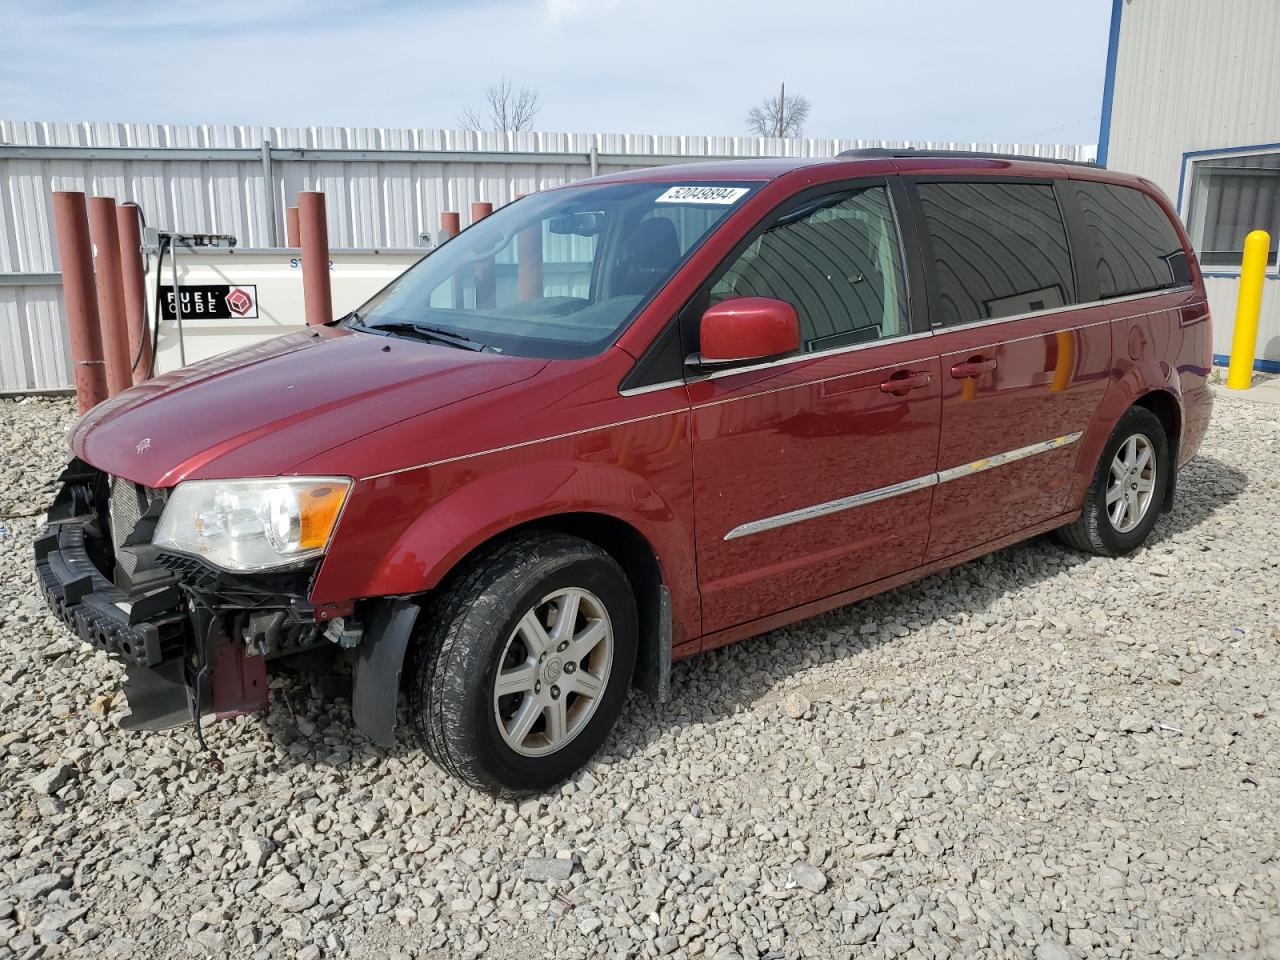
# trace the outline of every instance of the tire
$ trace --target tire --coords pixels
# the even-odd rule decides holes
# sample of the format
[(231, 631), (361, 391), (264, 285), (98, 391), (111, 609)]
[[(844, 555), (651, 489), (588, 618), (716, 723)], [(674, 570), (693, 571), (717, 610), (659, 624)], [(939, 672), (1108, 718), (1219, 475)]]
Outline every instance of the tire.
[[(1168, 438), (1160, 421), (1151, 411), (1141, 407), (1131, 407), (1123, 414), (1104, 447), (1090, 485), (1085, 495), (1082, 514), (1076, 521), (1056, 531), (1059, 539), (1066, 545), (1080, 551), (1111, 557), (1129, 554), (1145, 541), (1156, 523), (1164, 503), (1173, 468), (1169, 454)], [(1118, 484), (1123, 497), (1126, 489), (1134, 492), (1135, 496), (1150, 495), (1145, 501), (1139, 500), (1138, 509), (1132, 510), (1132, 504), (1118, 506), (1115, 498), (1108, 504), (1108, 495), (1116, 489), (1119, 473), (1112, 473), (1118, 457), (1126, 458), (1135, 447), (1140, 461), (1143, 448), (1150, 451), (1154, 476), (1147, 479), (1144, 468)], [(1133, 484), (1150, 483), (1150, 489), (1134, 491)], [(1113, 518), (1117, 508), (1122, 514), (1119, 523)]]
[[(602, 744), (619, 716), (634, 670), (638, 639), (636, 604), (628, 579), (618, 563), (600, 548), (577, 537), (534, 530), (503, 541), (468, 559), (424, 611), (424, 629), (413, 646), (408, 692), (411, 717), (419, 743), (443, 770), (473, 787), (502, 798), (512, 798), (552, 788), (586, 763)], [(567, 634), (560, 631), (561, 610), (577, 610)], [(499, 696), (495, 686), (501, 669), (504, 687), (521, 691)], [(598, 690), (596, 697), (584, 695), (590, 684)], [(570, 659), (575, 651), (586, 654), (580, 662)]]

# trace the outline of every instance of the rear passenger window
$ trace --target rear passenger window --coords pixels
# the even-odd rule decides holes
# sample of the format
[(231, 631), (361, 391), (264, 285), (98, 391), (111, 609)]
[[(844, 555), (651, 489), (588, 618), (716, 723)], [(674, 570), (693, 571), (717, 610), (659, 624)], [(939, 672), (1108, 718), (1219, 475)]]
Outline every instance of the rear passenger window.
[(1184, 249), (1177, 233), (1164, 211), (1150, 196), (1136, 189), (1097, 182), (1073, 181), (1084, 224), (1091, 240), (1101, 298), (1141, 293), (1181, 286), (1191, 282)]
[(710, 290), (713, 303), (736, 297), (761, 296), (786, 301), (796, 307), (804, 352), (814, 352), (899, 335), (907, 331), (907, 307), (900, 248), (887, 188), (875, 186), (823, 196), (805, 202), (783, 215), (731, 263)]
[(941, 315), (933, 319), (948, 326), (1060, 307), (1075, 301), (1072, 266), (1065, 225), (1051, 185), (994, 182), (966, 183), (919, 183), (918, 187)]

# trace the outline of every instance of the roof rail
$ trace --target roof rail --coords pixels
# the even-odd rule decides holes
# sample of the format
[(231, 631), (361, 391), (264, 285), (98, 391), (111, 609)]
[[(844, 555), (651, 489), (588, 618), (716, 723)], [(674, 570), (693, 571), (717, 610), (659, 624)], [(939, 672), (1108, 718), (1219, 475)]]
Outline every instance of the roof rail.
[(1004, 153), (943, 149), (897, 148), (871, 147), (846, 150), (839, 153), (836, 157), (854, 159), (895, 158), (962, 158), (1036, 161), (1096, 168), (1101, 168), (1096, 162)]

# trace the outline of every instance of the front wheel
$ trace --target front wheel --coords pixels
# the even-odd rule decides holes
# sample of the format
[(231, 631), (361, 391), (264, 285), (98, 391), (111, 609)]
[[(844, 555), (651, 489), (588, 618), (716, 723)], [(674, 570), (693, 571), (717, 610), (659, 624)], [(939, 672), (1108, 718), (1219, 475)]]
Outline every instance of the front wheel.
[(638, 633), (635, 601), (625, 573), (611, 556), (587, 541), (557, 533), (531, 531), (484, 550), (466, 563), (425, 613), (427, 626), (415, 649), (410, 681), (410, 710), (417, 735), (424, 748), (443, 769), (476, 788), (507, 798), (547, 789), (580, 768), (601, 745), (619, 715), (634, 668)]
[(1104, 556), (1118, 556), (1131, 552), (1144, 542), (1156, 523), (1171, 477), (1172, 465), (1165, 431), (1159, 419), (1150, 410), (1133, 406), (1121, 417), (1102, 452), (1079, 519), (1058, 531), (1059, 538), (1070, 547)]

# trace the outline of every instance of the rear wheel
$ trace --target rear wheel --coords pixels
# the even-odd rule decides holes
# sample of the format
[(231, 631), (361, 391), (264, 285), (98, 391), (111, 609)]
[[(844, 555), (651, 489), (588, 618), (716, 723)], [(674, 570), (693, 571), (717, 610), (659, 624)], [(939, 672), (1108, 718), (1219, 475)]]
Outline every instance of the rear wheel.
[(1168, 440), (1160, 420), (1150, 411), (1141, 407), (1131, 407), (1121, 418), (1104, 448), (1085, 498), (1082, 514), (1078, 520), (1058, 531), (1059, 538), (1070, 547), (1104, 556), (1117, 556), (1131, 552), (1144, 542), (1157, 521), (1171, 475)]
[(410, 682), (410, 708), (417, 735), (424, 748), (443, 769), (476, 788), (507, 797), (543, 790), (561, 781), (585, 763), (600, 746), (619, 715), (634, 668), (637, 639), (636, 606), (628, 580), (615, 560), (590, 542), (558, 533), (530, 532), (485, 550), (467, 562), (427, 612), (427, 626), (415, 649)]

